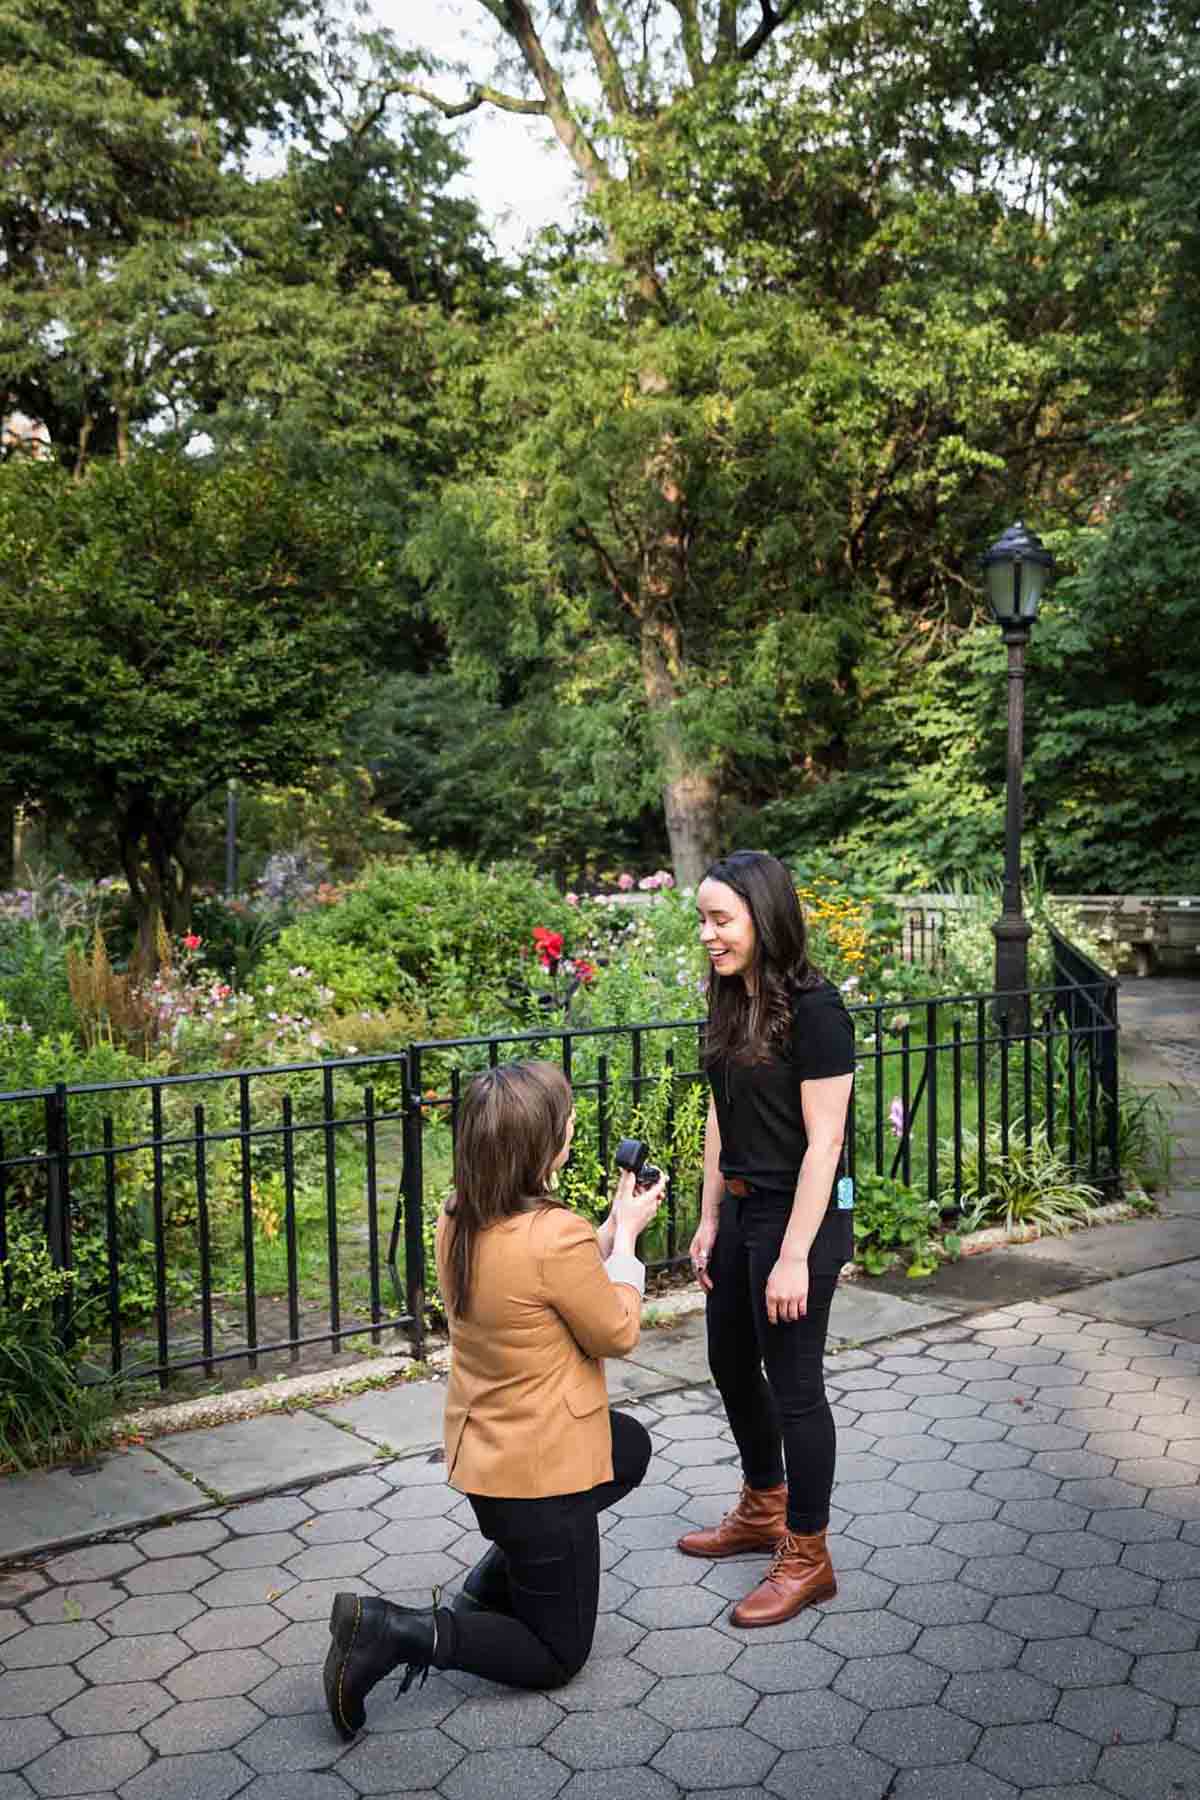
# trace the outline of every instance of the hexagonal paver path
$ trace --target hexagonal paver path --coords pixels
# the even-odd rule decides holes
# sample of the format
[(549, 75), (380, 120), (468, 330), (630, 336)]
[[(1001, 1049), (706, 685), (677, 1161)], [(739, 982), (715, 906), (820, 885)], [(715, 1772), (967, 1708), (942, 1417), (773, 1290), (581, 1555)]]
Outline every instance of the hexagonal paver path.
[(444, 1482), (441, 1462), (421, 1457), (87, 1546), (2, 1575), (0, 1615), (0, 1800), (333, 1800), (404, 1795), (419, 1800), (664, 1800), (684, 1795), (802, 1800), (1096, 1800), (1200, 1800), (1200, 1345), (1034, 1303), (830, 1357), (829, 1377), (842, 1443), (831, 1542), (841, 1581), (836, 1600), (770, 1632), (738, 1631), (729, 1604), (755, 1581), (760, 1563), (699, 1564), (673, 1549), (681, 1530), (718, 1519), (738, 1484), (734, 1447), (712, 1388), (683, 1389), (636, 1408), (656, 1440), (650, 1481), (605, 1519), (603, 1604), (591, 1663), (567, 1689), (526, 1694), (446, 1671), (400, 1697), (383, 1684), (369, 1702), (369, 1730), (348, 1747), (332, 1734), (319, 1683), (330, 1600), (339, 1587), (421, 1603), (435, 1586), (453, 1590), (480, 1550), (469, 1507)]

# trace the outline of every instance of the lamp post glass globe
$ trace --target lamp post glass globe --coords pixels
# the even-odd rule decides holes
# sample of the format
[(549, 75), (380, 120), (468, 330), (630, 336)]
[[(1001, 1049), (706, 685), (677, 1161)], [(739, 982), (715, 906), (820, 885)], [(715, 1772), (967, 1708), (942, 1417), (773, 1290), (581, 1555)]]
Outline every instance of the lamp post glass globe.
[(995, 618), (1002, 628), (1027, 631), (1037, 616), (1039, 604), (1053, 568), (1053, 558), (1036, 534), (1019, 521), (1007, 529), (983, 556), (982, 561), (989, 601)]

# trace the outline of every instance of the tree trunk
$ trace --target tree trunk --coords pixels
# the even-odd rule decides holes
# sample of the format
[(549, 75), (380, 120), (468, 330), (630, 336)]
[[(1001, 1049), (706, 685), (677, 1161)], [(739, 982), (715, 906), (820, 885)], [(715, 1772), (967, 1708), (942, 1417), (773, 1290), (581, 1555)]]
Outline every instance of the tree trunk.
[(146, 979), (155, 973), (159, 964), (159, 927), (161, 922), (169, 938), (183, 935), (189, 928), (192, 887), (191, 875), (179, 857), (177, 837), (158, 820), (147, 822), (144, 818), (123, 820), (120, 833), (120, 854), (137, 917), (137, 936), (130, 964)]
[(716, 776), (689, 753), (673, 712), (678, 695), (679, 648), (677, 628), (661, 612), (642, 621), (641, 655), (644, 689), (657, 737), (663, 772), (663, 801), (673, 873), (679, 887), (697, 887), (706, 867), (718, 853), (717, 815), (719, 792)]
[(15, 886), (17, 813), (16, 806), (11, 794), (0, 794), (0, 892), (8, 891)]

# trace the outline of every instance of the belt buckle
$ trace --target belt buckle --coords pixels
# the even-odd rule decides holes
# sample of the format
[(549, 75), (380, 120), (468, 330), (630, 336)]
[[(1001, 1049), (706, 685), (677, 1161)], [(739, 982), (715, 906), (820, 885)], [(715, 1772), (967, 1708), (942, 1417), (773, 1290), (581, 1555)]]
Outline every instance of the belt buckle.
[(742, 1178), (735, 1177), (726, 1180), (726, 1186), (729, 1192), (737, 1198), (745, 1198), (750, 1196), (753, 1191), (749, 1183)]

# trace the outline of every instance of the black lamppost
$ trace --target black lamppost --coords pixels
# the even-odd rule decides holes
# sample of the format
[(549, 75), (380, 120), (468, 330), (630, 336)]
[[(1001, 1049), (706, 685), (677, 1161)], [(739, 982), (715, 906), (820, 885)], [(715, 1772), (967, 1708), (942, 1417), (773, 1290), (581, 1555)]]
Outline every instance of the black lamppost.
[(1028, 1023), (1028, 943), (1032, 929), (1022, 912), (1021, 861), (1025, 647), (1053, 566), (1053, 559), (1036, 534), (1017, 521), (991, 546), (982, 559), (989, 601), (1008, 649), (1008, 719), (1005, 860), (1002, 914), (995, 924), (997, 1013), (1006, 1017), (1011, 1031), (1025, 1030)]

